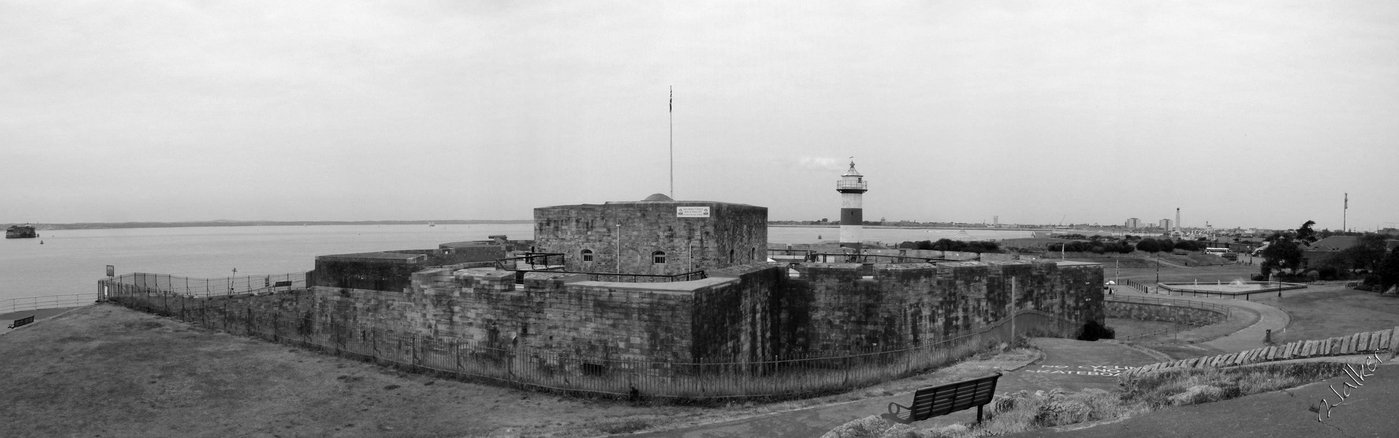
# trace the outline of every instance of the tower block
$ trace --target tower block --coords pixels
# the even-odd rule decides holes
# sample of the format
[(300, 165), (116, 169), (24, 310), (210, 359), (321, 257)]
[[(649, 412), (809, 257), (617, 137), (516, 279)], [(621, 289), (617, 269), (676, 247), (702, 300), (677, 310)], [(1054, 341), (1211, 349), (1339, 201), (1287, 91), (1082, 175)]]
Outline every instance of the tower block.
[(863, 217), (862, 212), (862, 194), (867, 191), (867, 183), (863, 181), (863, 177), (855, 168), (853, 161), (851, 161), (850, 167), (837, 183), (837, 190), (841, 195), (840, 236), (839, 240), (840, 246), (858, 248), (860, 247)]

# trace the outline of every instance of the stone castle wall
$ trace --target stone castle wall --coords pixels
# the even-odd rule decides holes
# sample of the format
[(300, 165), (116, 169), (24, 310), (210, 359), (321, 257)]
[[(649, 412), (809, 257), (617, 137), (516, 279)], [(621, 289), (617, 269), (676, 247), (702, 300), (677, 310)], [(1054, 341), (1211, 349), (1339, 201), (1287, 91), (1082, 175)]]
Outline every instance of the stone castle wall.
[(885, 265), (832, 264), (808, 264), (795, 267), (798, 276), (790, 280), (783, 297), (783, 320), (776, 324), (783, 332), (775, 335), (786, 349), (804, 349), (808, 351), (835, 352), (853, 349), (902, 348), (956, 336), (1005, 317), (1010, 310), (1011, 278), (1015, 278), (1015, 308), (1042, 310), (1073, 321), (1103, 320), (1101, 283), (1102, 271), (1098, 265), (1059, 265), (1055, 263), (1012, 262), (1008, 263), (968, 263)]
[(1137, 320), (1142, 321), (1163, 321), (1195, 326), (1202, 326), (1219, 323), (1227, 320), (1228, 316), (1227, 310), (1223, 312), (1184, 305), (1155, 304), (1109, 300), (1104, 303), (1104, 310), (1107, 317)]
[[(597, 205), (576, 205), (535, 208), (536, 251), (565, 253), (565, 270), (577, 272), (616, 272), (620, 269), (621, 273), (640, 274), (676, 274), (700, 270), (714, 269), (766, 260), (767, 229), (766, 224), (767, 208), (738, 204), (701, 201), (681, 202), (626, 202)], [(709, 207), (711, 216), (703, 218), (677, 216), (677, 207)], [(655, 264), (652, 255), (656, 250), (667, 254), (664, 264)], [(592, 251), (592, 261), (584, 261), (582, 250)]]
[(760, 263), (715, 270), (704, 280), (669, 283), (624, 283), (589, 281), (579, 274), (529, 273), (523, 285), (515, 285), (512, 271), (429, 269), (412, 274), (412, 285), (396, 292), (319, 286), (313, 289), (318, 311), (322, 318), (506, 348), (528, 347), (534, 351), (588, 360), (723, 361), (751, 362), (792, 355), (835, 354), (873, 349), (903, 348), (958, 336), (1005, 317), (1009, 311), (1011, 278), (1016, 280), (1016, 308), (1041, 310), (1073, 321), (1103, 320), (1102, 271), (1099, 265), (1012, 262), (891, 265), (803, 264), (791, 268)]

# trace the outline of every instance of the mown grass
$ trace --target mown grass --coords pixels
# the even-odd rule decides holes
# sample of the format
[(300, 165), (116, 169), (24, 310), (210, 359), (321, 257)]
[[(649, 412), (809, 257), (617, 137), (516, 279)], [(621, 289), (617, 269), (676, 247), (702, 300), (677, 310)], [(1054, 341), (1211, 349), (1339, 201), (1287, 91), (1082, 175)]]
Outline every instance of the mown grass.
[(934, 430), (919, 429), (914, 426), (890, 423), (877, 416), (866, 417), (846, 424), (826, 434), (822, 438), (961, 438), (996, 436), (1044, 428), (1111, 420), (1169, 407), (1214, 402), (1254, 394), (1289, 388), (1340, 375), (1344, 364), (1325, 362), (1308, 362), (1225, 369), (1186, 369), (1164, 370), (1121, 381), (1121, 389), (1111, 392), (1099, 389), (1087, 389), (1075, 392), (1058, 390), (1029, 392), (1019, 391), (996, 396), (985, 408), (988, 419), (978, 425), (955, 425)]

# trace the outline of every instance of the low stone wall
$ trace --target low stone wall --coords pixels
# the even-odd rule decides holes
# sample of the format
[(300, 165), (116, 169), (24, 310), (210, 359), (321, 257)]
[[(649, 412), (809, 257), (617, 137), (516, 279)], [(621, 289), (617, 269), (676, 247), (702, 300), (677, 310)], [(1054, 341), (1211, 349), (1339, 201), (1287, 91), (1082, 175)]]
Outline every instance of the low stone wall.
[(1216, 310), (1188, 306), (1184, 303), (1177, 305), (1169, 302), (1157, 303), (1148, 303), (1106, 300), (1104, 304), (1105, 315), (1109, 318), (1116, 318), (1143, 321), (1158, 321), (1169, 322), (1193, 326), (1204, 326), (1224, 322), (1228, 317), (1228, 313)]
[(1185, 368), (1228, 367), (1276, 361), (1321, 357), (1388, 352), (1392, 354), (1399, 350), (1399, 326), (1395, 328), (1373, 332), (1367, 332), (1321, 340), (1297, 341), (1281, 345), (1262, 347), (1236, 353), (1178, 360), (1153, 364), (1135, 368), (1121, 374), (1119, 378), (1126, 379), (1138, 378), (1145, 373), (1168, 369)]

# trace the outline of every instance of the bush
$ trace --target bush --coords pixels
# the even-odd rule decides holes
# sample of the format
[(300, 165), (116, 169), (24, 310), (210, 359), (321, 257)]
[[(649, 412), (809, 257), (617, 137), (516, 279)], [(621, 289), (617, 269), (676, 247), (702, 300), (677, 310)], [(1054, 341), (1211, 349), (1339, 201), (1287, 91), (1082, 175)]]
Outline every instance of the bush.
[(1090, 320), (1084, 324), (1075, 339), (1086, 341), (1096, 341), (1100, 339), (1115, 339), (1115, 330), (1096, 321)]

